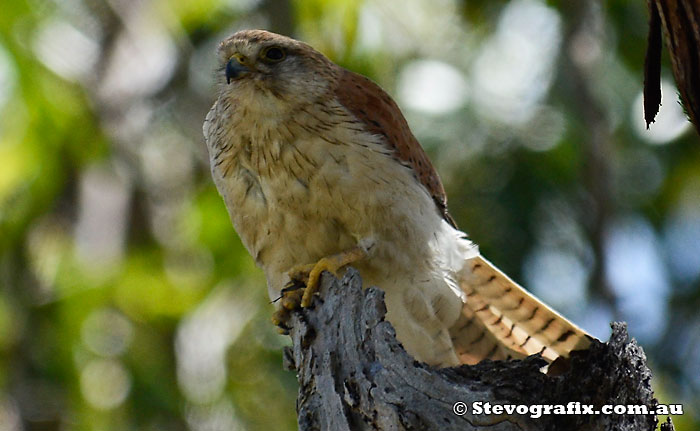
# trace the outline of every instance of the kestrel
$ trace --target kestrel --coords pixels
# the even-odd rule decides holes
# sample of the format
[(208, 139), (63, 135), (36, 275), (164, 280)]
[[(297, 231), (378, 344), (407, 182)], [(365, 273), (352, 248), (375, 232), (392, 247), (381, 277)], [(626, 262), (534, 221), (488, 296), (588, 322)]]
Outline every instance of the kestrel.
[(219, 44), (218, 97), (207, 116), (203, 128), (209, 152), (213, 178), (242, 242), (266, 275), (270, 299), (278, 298), (291, 279), (306, 281), (301, 306), (309, 306), (323, 269), (336, 273), (348, 263), (358, 269), (366, 285), (375, 285), (384, 290), (388, 318), (396, 330), (397, 338), (415, 359), (437, 366), (472, 364), (485, 358), (498, 359), (518, 358), (537, 353), (551, 361), (590, 344), (587, 334), (519, 286), (479, 254), (478, 248), (458, 229), (447, 211), (447, 199), (440, 179), (393, 99), (371, 80), (340, 67), (307, 44), (266, 31), (248, 30), (236, 33)]

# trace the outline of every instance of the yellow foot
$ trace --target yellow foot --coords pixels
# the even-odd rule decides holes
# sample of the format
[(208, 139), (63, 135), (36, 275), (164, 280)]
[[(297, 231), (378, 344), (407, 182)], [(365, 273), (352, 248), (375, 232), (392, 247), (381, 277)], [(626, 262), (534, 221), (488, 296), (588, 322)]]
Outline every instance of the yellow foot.
[(276, 312), (272, 316), (272, 321), (274, 325), (278, 327), (278, 331), (282, 334), (288, 334), (290, 328), (288, 324), (291, 315), (291, 311), (299, 308), (304, 290), (303, 284), (302, 284), (297, 281), (293, 280), (281, 291), (281, 295), (279, 299), (280, 303)]
[(338, 270), (344, 266), (354, 262), (365, 257), (367, 253), (364, 248), (357, 246), (346, 251), (322, 258), (314, 264), (299, 265), (293, 268), (289, 273), (290, 279), (300, 281), (306, 284), (300, 303), (301, 307), (308, 307), (311, 303), (312, 297), (318, 289), (321, 272), (328, 271), (338, 277)]

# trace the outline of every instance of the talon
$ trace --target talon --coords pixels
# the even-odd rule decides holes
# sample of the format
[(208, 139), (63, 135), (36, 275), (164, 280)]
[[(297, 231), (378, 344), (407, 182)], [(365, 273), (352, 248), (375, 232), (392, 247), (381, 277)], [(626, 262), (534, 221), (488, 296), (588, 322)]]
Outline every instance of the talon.
[(321, 258), (319, 261), (314, 264), (299, 265), (293, 268), (289, 273), (291, 279), (305, 282), (306, 287), (301, 298), (301, 307), (307, 307), (311, 304), (313, 296), (318, 289), (321, 275), (323, 271), (328, 271), (339, 277), (338, 270), (344, 266), (367, 256), (366, 248), (357, 246), (344, 252)]
[(297, 289), (287, 292), (285, 292), (280, 303), (281, 308), (289, 310), (293, 310), (299, 307), (302, 299), (304, 289)]
[(300, 282), (305, 285), (308, 283), (309, 273), (314, 269), (315, 264), (303, 264), (294, 266), (288, 273), (291, 280), (287, 287), (295, 285), (295, 281)]
[(274, 312), (271, 318), (272, 323), (277, 326), (283, 329), (288, 329), (286, 323), (289, 319), (290, 315), (288, 309), (280, 307), (277, 311)]
[(337, 277), (339, 269), (346, 265), (366, 256), (366, 252), (364, 248), (357, 246), (345, 252), (322, 258), (314, 264), (297, 265), (288, 272), (291, 281), (281, 290), (281, 296), (276, 301), (280, 302), (279, 307), (272, 317), (272, 322), (278, 327), (278, 331), (282, 334), (289, 334), (290, 329), (287, 323), (291, 316), (291, 312), (300, 306), (305, 308), (311, 304), (313, 296), (318, 289), (321, 275), (323, 271), (329, 271)]
[(281, 292), (280, 303), (277, 309), (273, 314), (271, 318), (273, 324), (278, 327), (278, 331), (280, 334), (287, 335), (289, 334), (290, 327), (288, 323), (291, 316), (291, 311), (298, 308), (301, 298), (303, 289), (287, 290), (285, 289)]
[[(298, 290), (302, 290), (305, 288), (305, 284), (301, 280), (292, 278), (285, 286), (281, 291), (281, 295), (279, 299), (281, 299), (283, 295), (289, 292), (295, 291)], [(308, 276), (304, 277), (308, 279)]]
[(331, 258), (324, 257), (315, 264), (309, 274), (308, 279), (307, 286), (303, 293), (301, 300), (301, 307), (305, 308), (310, 305), (314, 294), (315, 294), (318, 289), (320, 281), (320, 277), (323, 271), (327, 271), (338, 277), (337, 271), (343, 266), (339, 264), (338, 260)]

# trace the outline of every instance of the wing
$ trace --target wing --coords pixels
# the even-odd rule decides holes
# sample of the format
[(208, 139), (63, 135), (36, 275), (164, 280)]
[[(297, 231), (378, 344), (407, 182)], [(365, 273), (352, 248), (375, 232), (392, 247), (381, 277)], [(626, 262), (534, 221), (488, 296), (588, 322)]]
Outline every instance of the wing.
[(572, 350), (584, 349), (589, 346), (591, 338), (587, 333), (569, 321), (528, 292), (504, 274), (486, 259), (480, 256), (465, 261), (467, 266), (459, 283), (467, 298), (460, 319), (450, 331), (456, 351), (462, 362), (472, 364), (486, 358), (496, 359), (520, 358), (533, 354), (540, 353), (547, 361), (552, 361), (561, 356), (567, 357)]
[[(475, 363), (485, 358), (497, 359), (520, 358), (537, 353), (551, 361), (560, 356), (566, 357), (571, 350), (583, 349), (591, 343), (587, 334), (519, 286), (484, 258), (479, 256), (466, 261), (468, 268), (462, 272), (463, 278), (459, 283), (467, 298), (460, 318), (450, 331), (454, 346), (463, 363)], [(342, 69), (339, 76), (335, 94), (339, 102), (362, 122), (368, 131), (384, 136), (386, 142), (394, 151), (397, 161), (412, 169), (416, 177), (431, 195), (439, 212), (451, 225), (456, 226), (447, 209), (447, 201), (443, 186), (437, 173), (420, 145), (411, 132), (407, 123), (396, 103), (377, 85), (365, 77)]]
[(427, 190), (433, 199), (440, 214), (454, 227), (457, 226), (447, 210), (447, 199), (443, 186), (439, 177), (428, 157), (411, 131), (400, 109), (390, 96), (376, 84), (367, 78), (344, 69), (341, 69), (335, 93), (338, 101), (364, 124), (367, 130), (384, 137), (387, 144), (394, 150), (397, 160), (413, 170), (416, 177)]

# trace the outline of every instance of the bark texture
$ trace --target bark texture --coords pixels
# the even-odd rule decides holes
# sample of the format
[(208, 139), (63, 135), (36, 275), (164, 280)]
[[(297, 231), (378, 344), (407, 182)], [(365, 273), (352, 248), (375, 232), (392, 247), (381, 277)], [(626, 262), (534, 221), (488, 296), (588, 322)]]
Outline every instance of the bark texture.
[[(642, 349), (628, 337), (625, 324), (614, 322), (612, 338), (606, 343), (594, 342), (589, 350), (573, 353), (569, 361), (552, 364), (549, 376), (539, 370), (547, 363), (536, 355), (521, 361), (484, 361), (476, 365), (444, 369), (435, 369), (413, 360), (396, 339), (393, 327), (384, 318), (386, 310), (382, 290), (372, 287), (363, 290), (359, 273), (350, 268), (342, 281), (324, 272), (319, 296), (311, 307), (294, 313), (290, 322), (293, 345), (285, 350), (286, 367), (296, 371), (300, 387), (297, 403), (299, 430), (482, 430), (655, 430), (658, 419), (653, 415), (544, 415), (533, 419), (529, 413), (474, 414), (473, 403), (534, 405), (539, 404), (565, 405), (570, 402), (594, 405), (597, 410), (604, 404), (642, 404), (654, 408), (657, 403), (650, 386), (651, 375)], [(453, 409), (456, 402), (464, 403), (467, 412), (454, 413)]]

